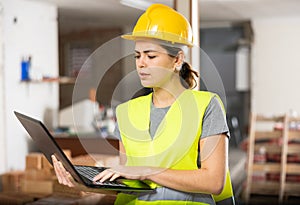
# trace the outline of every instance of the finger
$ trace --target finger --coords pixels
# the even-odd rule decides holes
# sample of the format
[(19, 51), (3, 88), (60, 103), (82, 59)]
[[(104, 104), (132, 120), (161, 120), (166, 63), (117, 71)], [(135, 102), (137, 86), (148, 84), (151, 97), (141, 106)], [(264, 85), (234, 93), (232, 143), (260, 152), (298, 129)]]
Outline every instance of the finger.
[(93, 178), (93, 181), (98, 181), (99, 180), (106, 175), (108, 174), (106, 173), (110, 173), (109, 169), (107, 169), (98, 174)]
[(76, 183), (74, 179), (71, 174), (67, 171), (64, 171), (64, 175), (65, 176), (61, 177), (60, 176), (61, 184), (66, 185), (70, 187), (75, 187), (76, 185)]
[(68, 181), (68, 186), (70, 187), (74, 187), (75, 186), (74, 183), (75, 182), (73, 178), (69, 172), (66, 172)]
[(108, 174), (104, 176), (100, 179), (101, 184), (102, 183), (111, 178), (114, 174), (113, 172), (108, 172), (110, 173), (106, 173)]
[(52, 154), (51, 157), (53, 164), (56, 160), (57, 162), (57, 160), (54, 154)]
[(61, 175), (63, 184), (66, 185), (70, 184), (69, 183), (69, 179), (67, 173), (67, 172), (60, 161), (59, 160), (58, 165)]
[(56, 161), (55, 164), (55, 168), (57, 175), (58, 180), (60, 184), (68, 185), (69, 183), (68, 176), (66, 171), (64, 167), (60, 161)]
[(110, 181), (113, 181), (122, 175), (115, 173), (110, 179)]
[(54, 155), (52, 155), (52, 160), (54, 169), (58, 180), (61, 185), (62, 181), (61, 171), (59, 167), (58, 161)]
[(114, 172), (112, 171), (113, 170), (107, 169), (105, 170), (99, 174), (94, 177), (93, 181), (98, 181), (98, 179), (101, 183), (107, 180), (113, 176)]

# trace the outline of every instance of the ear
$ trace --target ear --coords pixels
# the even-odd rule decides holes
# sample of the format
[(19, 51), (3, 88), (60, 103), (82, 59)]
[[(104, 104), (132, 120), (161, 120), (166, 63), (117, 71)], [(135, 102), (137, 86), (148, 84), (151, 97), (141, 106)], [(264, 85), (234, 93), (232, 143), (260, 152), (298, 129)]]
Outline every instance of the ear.
[(184, 62), (184, 56), (185, 58), (183, 51), (179, 51), (176, 57), (175, 63), (175, 67), (181, 67)]

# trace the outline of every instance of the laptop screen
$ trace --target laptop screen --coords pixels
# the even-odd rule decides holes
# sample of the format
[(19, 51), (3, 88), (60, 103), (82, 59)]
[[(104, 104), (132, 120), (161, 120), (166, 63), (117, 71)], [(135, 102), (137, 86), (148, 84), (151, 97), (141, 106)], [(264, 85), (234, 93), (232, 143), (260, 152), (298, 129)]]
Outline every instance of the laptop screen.
[(15, 111), (14, 113), (28, 133), (34, 141), (40, 150), (45, 156), (50, 163), (53, 164), (52, 162), (51, 155), (55, 154), (55, 155), (59, 161), (60, 160), (64, 166), (70, 173), (78, 182), (84, 183), (84, 180), (78, 175), (70, 161), (59, 147), (55, 140), (43, 123), (40, 121), (22, 114)]

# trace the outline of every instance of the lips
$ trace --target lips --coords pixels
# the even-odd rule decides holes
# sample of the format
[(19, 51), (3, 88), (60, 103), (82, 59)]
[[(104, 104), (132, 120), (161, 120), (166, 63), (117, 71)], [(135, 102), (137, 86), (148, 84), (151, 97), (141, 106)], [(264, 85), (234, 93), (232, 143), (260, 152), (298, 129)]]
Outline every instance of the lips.
[(139, 72), (139, 77), (142, 79), (146, 78), (150, 76), (150, 74), (145, 72)]

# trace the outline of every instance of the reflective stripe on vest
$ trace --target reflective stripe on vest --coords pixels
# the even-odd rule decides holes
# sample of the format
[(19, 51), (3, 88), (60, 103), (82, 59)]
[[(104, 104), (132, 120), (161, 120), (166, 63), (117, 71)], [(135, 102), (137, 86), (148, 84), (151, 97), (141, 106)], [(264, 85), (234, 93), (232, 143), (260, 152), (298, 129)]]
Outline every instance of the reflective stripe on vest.
[[(120, 193), (118, 196), (116, 202), (115, 200), (115, 205), (122, 205), (127, 204), (125, 205), (132, 204), (136, 205), (153, 204), (161, 204), (166, 205), (170, 204), (171, 205), (175, 204), (196, 205), (203, 205), (210, 204), (210, 205), (215, 203), (211, 197), (209, 196), (211, 195), (203, 194), (190, 193), (188, 194), (174, 190), (169, 189), (164, 187), (161, 187), (152, 192), (159, 192), (156, 194), (140, 193), (132, 194)], [(170, 191), (176, 193), (164, 193)]]
[[(149, 133), (150, 113), (152, 94), (134, 99), (117, 107), (117, 118), (121, 136), (126, 152), (128, 166), (149, 166), (162, 167), (174, 169), (185, 169), (189, 170), (198, 169), (197, 162), (199, 138), (202, 131), (202, 120), (206, 109), (211, 99), (215, 94), (208, 92), (187, 90), (182, 93), (172, 105), (156, 131), (155, 135), (152, 139)], [(153, 187), (158, 187), (154, 182), (145, 181)], [(225, 189), (227, 185), (221, 193), (229, 193)], [(119, 195), (117, 201), (122, 199), (119, 198), (125, 195)], [(218, 199), (223, 198), (220, 195)], [(134, 201), (138, 200), (135, 197)], [(187, 138), (187, 132), (189, 135)], [(163, 202), (159, 200), (161, 204)], [(230, 185), (231, 193), (232, 190)], [(167, 200), (162, 201), (167, 202)]]

